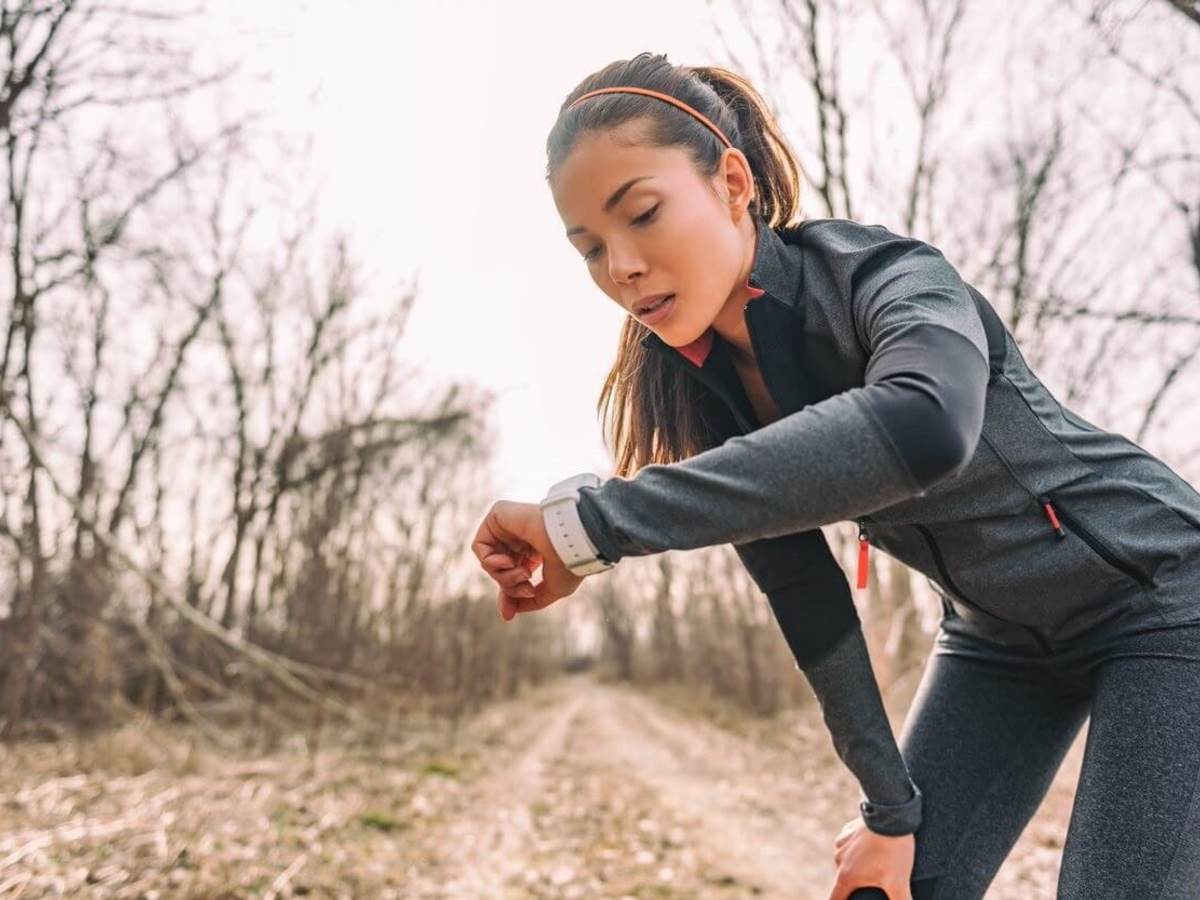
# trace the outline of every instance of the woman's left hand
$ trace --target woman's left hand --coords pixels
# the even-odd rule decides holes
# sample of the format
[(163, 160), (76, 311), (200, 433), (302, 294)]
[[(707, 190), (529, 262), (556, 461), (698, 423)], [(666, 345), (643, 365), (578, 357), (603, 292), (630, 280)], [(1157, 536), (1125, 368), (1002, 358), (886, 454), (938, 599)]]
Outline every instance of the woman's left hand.
[(871, 831), (860, 816), (844, 824), (835, 841), (835, 861), (839, 867), (836, 881), (828, 900), (846, 900), (856, 888), (875, 887), (884, 890), (890, 900), (912, 900), (910, 882), (915, 853), (915, 837), (911, 834), (888, 836)]
[[(584, 578), (569, 571), (550, 542), (545, 529), (542, 511), (540, 505), (502, 500), (494, 503), (477, 530), (471, 547), (485, 571), (499, 584), (498, 609), (505, 621), (511, 620), (517, 613), (540, 610), (575, 591)], [(529, 580), (539, 564), (542, 568), (542, 580), (536, 585)]]

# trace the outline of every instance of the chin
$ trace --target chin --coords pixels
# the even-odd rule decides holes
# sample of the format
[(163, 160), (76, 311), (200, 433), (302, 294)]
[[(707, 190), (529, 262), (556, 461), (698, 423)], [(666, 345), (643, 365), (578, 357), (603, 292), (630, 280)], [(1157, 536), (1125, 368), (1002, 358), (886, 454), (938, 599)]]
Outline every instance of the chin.
[(659, 335), (664, 341), (674, 347), (688, 346), (698, 340), (709, 330), (710, 324), (686, 324), (679, 323), (673, 327), (664, 329)]

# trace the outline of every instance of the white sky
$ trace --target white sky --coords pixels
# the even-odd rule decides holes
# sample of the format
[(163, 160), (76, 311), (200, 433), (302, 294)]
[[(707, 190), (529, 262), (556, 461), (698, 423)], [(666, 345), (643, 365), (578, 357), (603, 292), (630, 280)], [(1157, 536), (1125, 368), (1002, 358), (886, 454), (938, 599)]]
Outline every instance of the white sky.
[[(612, 360), (624, 314), (593, 285), (578, 255), (568, 243), (544, 179), (544, 141), (562, 99), (579, 80), (607, 63), (646, 50), (665, 52), (673, 63), (726, 63), (709, 4), (698, 0), (574, 2), (391, 2), (359, 0), (207, 0), (210, 12), (200, 39), (222, 56), (244, 58), (249, 69), (271, 74), (260, 100), (288, 132), (315, 139), (312, 166), (324, 184), (325, 227), (350, 230), (353, 248), (373, 279), (371, 297), (386, 304), (416, 275), (421, 286), (407, 334), (406, 358), (422, 368), (431, 384), (472, 381), (498, 393), (494, 414), (496, 498), (537, 501), (552, 482), (579, 471), (610, 471), (594, 409), (596, 396)], [(907, 147), (914, 118), (898, 79), (869, 77), (884, 58), (878, 33), (865, 46), (843, 33), (837, 39), (849, 92), (871, 91), (870, 129), (890, 136), (890, 145)], [(943, 124), (959, 132), (942, 149), (959, 153), (957, 165), (983, 165), (1043, 110), (966, 106), (971, 119)], [(984, 52), (1000, 40), (1032, 41), (1028, 22), (1016, 31), (978, 15), (959, 49), (970, 83), (962, 90), (984, 92), (1013, 53)], [(903, 160), (885, 160), (864, 194), (871, 209), (888, 209), (907, 183), (907, 150)], [(1129, 102), (1102, 89), (1087, 103), (1117, 120), (1132, 118)], [(785, 107), (778, 112), (800, 158), (807, 158), (809, 127), (794, 127), (797, 110)], [(732, 4), (715, 2), (727, 40), (743, 41)], [(1109, 409), (1075, 407), (1105, 427), (1132, 427)], [(1029, 47), (1016, 82), (1032, 81), (1044, 53)], [(1050, 46), (1081, 27), (1073, 19), (1041, 36)], [(859, 208), (855, 218), (899, 229), (902, 222)], [(754, 48), (736, 47), (739, 57), (754, 59)], [(954, 215), (953, 197), (940, 201)]]
[(610, 62), (646, 50), (665, 52), (673, 63), (712, 62), (719, 49), (706, 4), (700, 2), (502, 3), (369, 2), (222, 0), (210, 4), (215, 37), (226, 51), (244, 47), (253, 54), (249, 66), (272, 73), (266, 101), (287, 129), (315, 136), (314, 165), (324, 179), (328, 224), (349, 228), (382, 303), (396, 295), (387, 289), (418, 275), (421, 291), (408, 326), (408, 359), (418, 362), (435, 383), (467, 379), (497, 390), (495, 467), (498, 497), (536, 502), (552, 482), (585, 469), (604, 475), (611, 470), (594, 409), (599, 388), (613, 359), (623, 314), (596, 288), (567, 239), (544, 179), (544, 141), (562, 99), (582, 77)]

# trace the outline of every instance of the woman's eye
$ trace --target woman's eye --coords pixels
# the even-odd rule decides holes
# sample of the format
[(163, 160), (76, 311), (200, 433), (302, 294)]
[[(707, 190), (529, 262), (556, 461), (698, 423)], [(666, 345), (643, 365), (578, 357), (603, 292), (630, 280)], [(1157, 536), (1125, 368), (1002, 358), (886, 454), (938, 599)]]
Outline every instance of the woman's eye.
[(660, 204), (656, 204), (647, 211), (647, 212), (638, 217), (633, 220), (635, 224), (640, 224), (649, 221), (657, 210)]
[[(653, 217), (661, 204), (656, 204), (646, 212), (632, 220), (634, 224), (644, 224), (650, 221)], [(590, 262), (598, 253), (600, 248), (596, 247), (582, 256), (583, 260)]]

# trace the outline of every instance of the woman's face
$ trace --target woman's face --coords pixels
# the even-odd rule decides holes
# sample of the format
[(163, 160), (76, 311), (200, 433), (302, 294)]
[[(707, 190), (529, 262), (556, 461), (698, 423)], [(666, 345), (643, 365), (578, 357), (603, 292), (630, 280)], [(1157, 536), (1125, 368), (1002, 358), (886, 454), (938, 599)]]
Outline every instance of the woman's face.
[[(681, 347), (697, 339), (719, 317), (741, 323), (742, 286), (753, 260), (755, 232), (746, 210), (754, 190), (749, 168), (739, 150), (728, 150), (713, 182), (700, 175), (682, 148), (641, 146), (613, 140), (610, 133), (591, 133), (582, 138), (550, 179), (551, 191), (571, 244), (596, 285), (625, 311), (639, 318), (668, 344)], [(646, 300), (662, 293), (675, 295), (657, 314), (640, 312)], [(618, 129), (624, 138), (636, 139), (638, 131), (630, 122)]]

